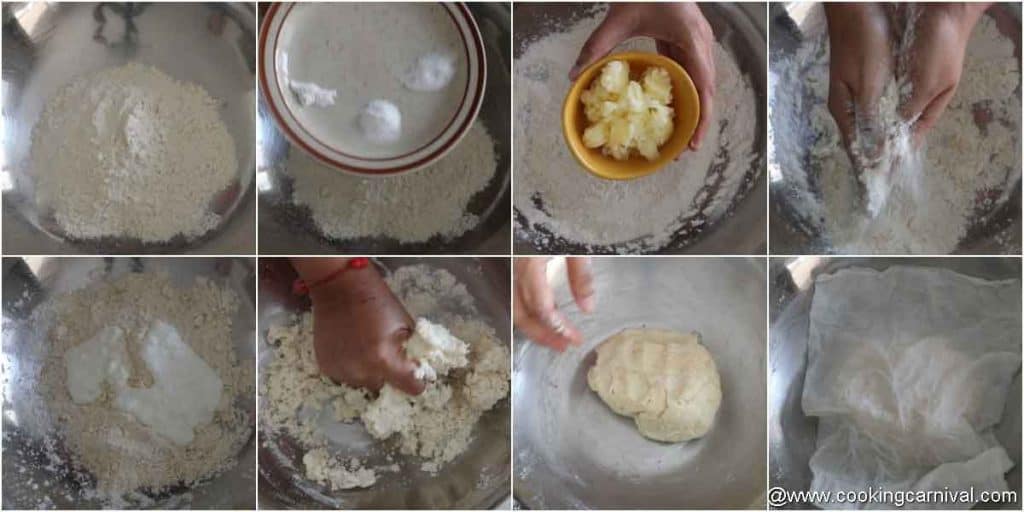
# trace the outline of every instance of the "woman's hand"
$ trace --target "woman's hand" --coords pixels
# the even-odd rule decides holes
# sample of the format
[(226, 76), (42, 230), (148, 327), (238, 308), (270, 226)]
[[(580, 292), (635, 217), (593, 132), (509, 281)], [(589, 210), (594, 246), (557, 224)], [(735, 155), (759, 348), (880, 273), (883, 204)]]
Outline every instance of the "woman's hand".
[[(560, 351), (565, 350), (568, 346), (582, 344), (582, 335), (555, 306), (553, 292), (547, 278), (547, 265), (550, 259), (546, 257), (515, 258), (514, 269), (514, 297), (513, 318), (516, 327), (521, 330), (532, 340)], [(589, 313), (594, 309), (594, 294), (589, 259), (569, 257), (567, 261), (568, 280), (574, 299), (582, 311)]]
[(872, 152), (881, 152), (884, 134), (877, 122), (878, 103), (886, 85), (893, 78), (893, 54), (892, 41), (893, 33), (888, 13), (881, 5), (870, 3), (852, 3), (841, 2), (824, 4), (830, 40), (830, 75), (828, 107), (838, 126), (845, 147), (849, 150), (855, 138), (860, 138), (857, 143)]
[(921, 10), (916, 19), (914, 37), (909, 50), (906, 73), (912, 86), (910, 96), (903, 106), (901, 114), (905, 120), (915, 120), (914, 129), (915, 143), (919, 144), (945, 111), (957, 88), (961, 77), (966, 50), (972, 30), (990, 3), (949, 3), (919, 6)]
[(603, 22), (591, 35), (583, 47), (569, 75), (574, 81), (583, 69), (608, 54), (615, 46), (632, 37), (644, 36), (656, 39), (658, 52), (678, 62), (688, 73), (696, 86), (700, 103), (700, 118), (690, 145), (692, 149), (699, 149), (713, 116), (715, 85), (714, 33), (695, 3), (615, 3), (611, 5)]
[[(315, 354), (322, 373), (335, 381), (376, 391), (386, 383), (409, 394), (420, 394), (425, 384), (414, 376), (417, 364), (405, 357), (404, 344), (414, 331), (414, 321), (391, 290), (373, 264), (363, 268), (348, 268), (326, 281), (309, 289), (313, 309)], [(301, 278), (308, 284), (317, 282), (347, 266), (349, 260), (341, 258), (294, 258), (292, 263)]]

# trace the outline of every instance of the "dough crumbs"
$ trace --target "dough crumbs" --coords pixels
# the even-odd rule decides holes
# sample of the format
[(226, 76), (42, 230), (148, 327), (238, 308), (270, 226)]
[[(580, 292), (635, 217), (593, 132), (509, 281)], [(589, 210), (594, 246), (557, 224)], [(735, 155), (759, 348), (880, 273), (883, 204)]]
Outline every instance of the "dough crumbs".
[(493, 140), (481, 123), (476, 123), (450, 153), (428, 167), (409, 173), (388, 177), (364, 178), (339, 172), (326, 166), (299, 150), (291, 150), (285, 168), (293, 180), (292, 200), (295, 205), (308, 207), (314, 223), (326, 238), (341, 240), (368, 237), (386, 237), (405, 243), (424, 242), (434, 237), (453, 239), (475, 227), (480, 221), (478, 216), (468, 211), (470, 201), (487, 186), (496, 173), (497, 165)]
[[(88, 485), (95, 481), (95, 495), (119, 509), (154, 504), (148, 497), (173, 488), (192, 486), (231, 467), (252, 434), (252, 411), (246, 409), (256, 387), (253, 367), (241, 364), (231, 342), (233, 320), (241, 305), (235, 293), (202, 276), (186, 287), (175, 286), (167, 272), (130, 273), (53, 298), (37, 313), (53, 320), (48, 336), (49, 348), (40, 373), (40, 394), (58, 429), (47, 437), (47, 455), (66, 464), (69, 454), (73, 465), (69, 477)], [(215, 372), (224, 386), (211, 422), (196, 425), (193, 439), (183, 446), (139, 422), (135, 417), (116, 408), (114, 388), (106, 384), (98, 397), (89, 403), (76, 405), (68, 391), (65, 354), (110, 326), (124, 333), (130, 367), (129, 386), (147, 388), (153, 385), (153, 376), (141, 353), (148, 330), (157, 321), (175, 326), (185, 344)]]
[(375, 471), (363, 467), (358, 459), (350, 459), (347, 464), (331, 456), (325, 448), (321, 447), (308, 451), (303, 457), (303, 463), (306, 469), (306, 476), (312, 480), (335, 489), (343, 489), (369, 487), (377, 481), (377, 475)]
[(231, 187), (239, 171), (235, 143), (219, 113), (220, 104), (199, 85), (177, 81), (155, 68), (133, 63), (78, 78), (49, 99), (33, 131), (30, 160), (37, 202), (43, 213), (51, 211), (54, 219), (67, 236), (77, 239), (124, 237), (152, 243), (165, 242), (180, 234), (189, 239), (198, 237), (217, 226), (221, 217), (212, 210), (218, 195)]
[[(398, 268), (387, 279), (389, 285), (417, 321), (417, 335), (406, 344), (413, 346), (413, 358), (434, 372), (435, 380), (427, 379), (427, 387), (421, 395), (410, 396), (386, 384), (376, 398), (364, 391), (330, 381), (319, 374), (313, 347), (313, 322), (311, 313), (293, 315), (288, 322), (269, 327), (267, 341), (273, 348), (274, 357), (267, 365), (262, 389), (265, 414), (261, 414), (271, 436), (290, 435), (307, 451), (303, 461), (307, 478), (335, 490), (371, 486), (379, 473), (398, 471), (397, 463), (367, 468), (363, 461), (334, 454), (326, 434), (318, 428), (317, 415), (301, 412), (329, 410), (339, 422), (360, 420), (381, 449), (397, 451), (401, 455), (420, 457), (420, 470), (433, 474), (464, 452), (471, 441), (474, 427), (481, 416), (509, 393), (509, 349), (499, 341), (493, 328), (477, 317), (474, 301), (465, 286), (447, 271), (419, 265)], [(451, 307), (464, 313), (449, 313)]]

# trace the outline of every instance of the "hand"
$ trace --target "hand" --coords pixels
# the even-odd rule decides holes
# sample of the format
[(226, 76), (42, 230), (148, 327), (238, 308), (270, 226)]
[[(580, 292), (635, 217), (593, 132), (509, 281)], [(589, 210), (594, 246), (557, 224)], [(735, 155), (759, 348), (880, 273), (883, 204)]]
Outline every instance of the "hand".
[[(359, 269), (349, 268), (328, 281), (309, 289), (313, 310), (314, 342), (315, 354), (322, 373), (333, 380), (352, 386), (377, 391), (387, 383), (404, 392), (415, 395), (423, 391), (425, 384), (414, 376), (417, 364), (405, 357), (404, 343), (413, 333), (414, 321), (374, 266)], [(297, 258), (292, 260), (293, 265), (306, 284), (315, 283), (346, 265), (349, 260), (336, 258)]]
[(906, 73), (912, 87), (911, 94), (902, 107), (901, 116), (907, 120), (914, 120), (914, 142), (919, 144), (945, 111), (956, 90), (961, 77), (966, 49), (973, 28), (990, 3), (950, 3), (920, 6), (921, 11), (915, 25), (915, 36), (909, 50)]
[[(547, 279), (547, 265), (550, 258), (516, 258), (514, 266), (514, 300), (513, 315), (515, 326), (520, 329), (532, 340), (560, 351), (564, 350), (570, 345), (579, 345), (582, 341), (582, 335), (555, 306), (552, 289)], [(571, 258), (567, 259), (568, 280), (574, 299), (582, 311), (589, 313), (594, 309), (594, 294), (588, 258)]]
[(583, 47), (575, 64), (570, 72), (570, 78), (575, 80), (584, 68), (608, 54), (615, 46), (632, 37), (644, 36), (656, 39), (658, 52), (678, 62), (688, 73), (696, 86), (700, 103), (700, 118), (689, 146), (694, 150), (699, 149), (713, 116), (715, 84), (714, 35), (710, 26), (696, 5), (692, 3), (617, 3), (611, 5), (603, 22), (591, 35)]
[(878, 102), (887, 83), (893, 78), (892, 30), (888, 14), (879, 4), (842, 2), (825, 4), (830, 42), (830, 78), (828, 103), (830, 111), (837, 124), (845, 146), (848, 151), (855, 137), (861, 138), (858, 143), (873, 153), (880, 153), (884, 142), (884, 130), (877, 126)]

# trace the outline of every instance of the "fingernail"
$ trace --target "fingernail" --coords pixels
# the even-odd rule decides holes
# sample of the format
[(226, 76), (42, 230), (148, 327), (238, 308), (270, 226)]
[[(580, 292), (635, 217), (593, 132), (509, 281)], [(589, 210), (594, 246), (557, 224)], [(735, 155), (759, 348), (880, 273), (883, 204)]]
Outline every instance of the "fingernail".
[(579, 302), (579, 306), (582, 311), (586, 313), (591, 313), (595, 306), (595, 302), (593, 296), (587, 296), (582, 298)]
[(580, 70), (580, 64), (576, 64), (570, 69), (569, 73), (569, 77), (571, 80), (575, 80), (575, 79), (578, 74)]

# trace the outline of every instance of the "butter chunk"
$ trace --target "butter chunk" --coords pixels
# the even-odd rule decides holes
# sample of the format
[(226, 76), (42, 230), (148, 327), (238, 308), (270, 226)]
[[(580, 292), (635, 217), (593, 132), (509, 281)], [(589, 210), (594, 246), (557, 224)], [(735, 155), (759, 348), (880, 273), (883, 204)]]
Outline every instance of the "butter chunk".
[(651, 67), (644, 71), (639, 81), (630, 79), (630, 69), (628, 63), (621, 61), (611, 61), (602, 68), (600, 74), (580, 96), (588, 123), (583, 135), (583, 142), (586, 147), (594, 149), (600, 148), (604, 154), (619, 160), (625, 160), (636, 154), (652, 161), (660, 155), (660, 147), (666, 143), (674, 131), (672, 100), (672, 83), (668, 72), (663, 68)]

